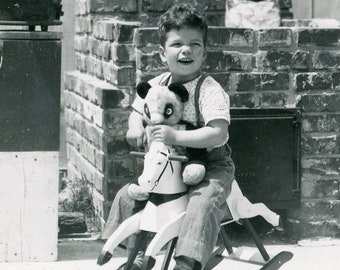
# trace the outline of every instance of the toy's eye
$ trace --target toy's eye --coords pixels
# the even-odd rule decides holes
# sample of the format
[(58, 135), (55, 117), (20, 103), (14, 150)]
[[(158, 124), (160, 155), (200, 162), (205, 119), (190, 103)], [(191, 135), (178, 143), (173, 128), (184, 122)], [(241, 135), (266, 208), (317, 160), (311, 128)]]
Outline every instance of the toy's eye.
[(170, 117), (173, 113), (173, 106), (172, 104), (168, 104), (165, 106), (164, 115), (166, 118)]
[(170, 116), (171, 115), (173, 111), (172, 108), (167, 108), (165, 112), (165, 114)]
[(150, 114), (149, 109), (147, 105), (148, 104), (144, 104), (144, 112), (148, 118), (150, 118)]

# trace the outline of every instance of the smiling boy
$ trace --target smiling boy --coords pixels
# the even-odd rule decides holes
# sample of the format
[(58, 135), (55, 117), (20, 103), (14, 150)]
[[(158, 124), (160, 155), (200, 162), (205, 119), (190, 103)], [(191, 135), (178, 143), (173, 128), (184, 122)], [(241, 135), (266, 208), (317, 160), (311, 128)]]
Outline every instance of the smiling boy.
[[(201, 183), (189, 186), (189, 201), (186, 214), (180, 231), (175, 255), (176, 265), (175, 270), (203, 269), (212, 253), (216, 243), (220, 227), (220, 222), (225, 216), (227, 212), (226, 199), (230, 192), (231, 183), (234, 178), (234, 165), (230, 155), (230, 149), (227, 145), (228, 135), (228, 127), (230, 122), (229, 107), (229, 97), (220, 85), (211, 76), (207, 76), (197, 85), (203, 75), (202, 69), (206, 58), (206, 47), (208, 27), (202, 14), (190, 5), (184, 4), (173, 6), (159, 18), (159, 32), (161, 44), (160, 49), (160, 57), (167, 64), (169, 71), (149, 81), (150, 85), (167, 85), (174, 82), (183, 84), (189, 92), (189, 100), (185, 103), (182, 119), (196, 126), (196, 130), (176, 130), (168, 126), (155, 123), (150, 129), (153, 138), (168, 145), (176, 145), (195, 148), (206, 148), (208, 151), (206, 163), (206, 174)], [(103, 235), (109, 235), (123, 220), (133, 214), (134, 201), (127, 196), (127, 189), (125, 186), (117, 195), (113, 204), (107, 225)], [(137, 97), (132, 105), (133, 109), (129, 118), (129, 126), (126, 138), (129, 144), (135, 147), (145, 146), (146, 138), (142, 115), (144, 107), (143, 100)], [(138, 269), (137, 263), (133, 268)]]

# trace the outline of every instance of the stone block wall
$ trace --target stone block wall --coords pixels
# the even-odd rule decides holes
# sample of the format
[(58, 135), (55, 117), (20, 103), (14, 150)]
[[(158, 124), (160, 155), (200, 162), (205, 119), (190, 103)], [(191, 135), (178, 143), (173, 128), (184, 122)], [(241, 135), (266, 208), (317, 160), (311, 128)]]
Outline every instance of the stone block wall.
[[(220, 23), (211, 20), (208, 41), (208, 56), (204, 68), (221, 84), (231, 97), (231, 106), (235, 108), (302, 108), (301, 195), (301, 206), (290, 213), (288, 217), (293, 231), (301, 236), (314, 235), (339, 235), (340, 197), (339, 191), (340, 173), (340, 105), (340, 29), (336, 27), (322, 28), (312, 28), (300, 21), (292, 20), (283, 20), (283, 27), (272, 29), (234, 29), (222, 27), (224, 16)], [(146, 80), (166, 70), (158, 55), (158, 36), (154, 24), (158, 17), (168, 6), (168, 1), (116, 1), (76, 0), (76, 26), (75, 51), (78, 70), (64, 75), (67, 129), (68, 171), (70, 180), (78, 178), (91, 183), (93, 190), (93, 198), (98, 216), (104, 224), (114, 197), (119, 188), (126, 183), (135, 180), (139, 172), (139, 164), (129, 156), (129, 148), (125, 141), (129, 108), (134, 96), (134, 85), (141, 80)], [(226, 1), (195, 1), (208, 7), (207, 13), (216, 20), (222, 13)]]

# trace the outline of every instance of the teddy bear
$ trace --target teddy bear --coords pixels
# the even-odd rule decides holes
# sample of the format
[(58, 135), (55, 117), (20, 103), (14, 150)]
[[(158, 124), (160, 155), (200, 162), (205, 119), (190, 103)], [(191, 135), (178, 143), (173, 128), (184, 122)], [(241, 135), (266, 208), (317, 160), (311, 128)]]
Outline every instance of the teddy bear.
[[(181, 119), (184, 107), (184, 103), (188, 101), (189, 97), (189, 94), (186, 88), (180, 83), (172, 83), (167, 86), (158, 85), (152, 86), (147, 82), (140, 82), (137, 86), (137, 93), (144, 101), (143, 118), (146, 124), (147, 145), (151, 145), (152, 139), (148, 127), (156, 124), (167, 125), (171, 126), (176, 129), (184, 129), (191, 129), (195, 128), (194, 126), (183, 122)], [(186, 147), (186, 154), (188, 158), (188, 162), (184, 163), (182, 173), (183, 182), (188, 185), (194, 185), (203, 180), (206, 171), (204, 163), (205, 161), (207, 150), (205, 149), (196, 149)], [(145, 200), (148, 198), (149, 194), (142, 192), (137, 184), (130, 184), (128, 188), (128, 192), (130, 196), (137, 200)]]

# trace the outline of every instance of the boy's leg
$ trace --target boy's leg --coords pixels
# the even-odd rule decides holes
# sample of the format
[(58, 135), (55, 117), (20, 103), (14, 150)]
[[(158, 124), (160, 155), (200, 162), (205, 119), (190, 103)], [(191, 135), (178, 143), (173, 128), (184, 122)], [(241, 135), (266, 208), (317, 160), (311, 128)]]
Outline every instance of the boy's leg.
[[(130, 217), (141, 210), (145, 207), (146, 201), (136, 201), (128, 195), (128, 184), (119, 190), (116, 195), (111, 207), (110, 213), (101, 237), (103, 239), (108, 239), (124, 220)], [(134, 250), (136, 235), (131, 235), (124, 243), (127, 249), (128, 256)], [(131, 270), (136, 270), (140, 269), (139, 266), (139, 261), (144, 258), (144, 252), (140, 253), (138, 252), (137, 256), (135, 260), (137, 264), (134, 263), (131, 267)], [(125, 267), (124, 265), (119, 269), (124, 269)]]
[(127, 189), (128, 185), (122, 187), (117, 193), (112, 204), (107, 222), (106, 222), (104, 230), (103, 230), (101, 238), (104, 239), (108, 239), (112, 234), (124, 220), (133, 215), (133, 209), (135, 204), (133, 199), (128, 195)]
[[(190, 187), (189, 196), (189, 203), (187, 209), (187, 213), (184, 219), (179, 235), (179, 239), (176, 250), (177, 264), (179, 268), (182, 263), (181, 258), (189, 259), (189, 263), (194, 260), (200, 263), (203, 269), (214, 249), (218, 236), (220, 228), (220, 222), (225, 216), (227, 212), (227, 208), (226, 199), (230, 192), (231, 183), (234, 178), (234, 165), (229, 156), (217, 158), (216, 162), (209, 162), (205, 179), (198, 185)], [(196, 267), (190, 269), (201, 269)]]
[[(117, 193), (111, 207), (108, 219), (107, 221), (101, 237), (103, 239), (108, 239), (124, 220), (130, 217), (145, 207), (146, 202), (135, 201), (134, 199), (129, 196), (128, 191), (128, 185), (123, 186)], [(130, 236), (127, 240), (126, 245), (128, 249), (134, 246), (134, 236)]]

